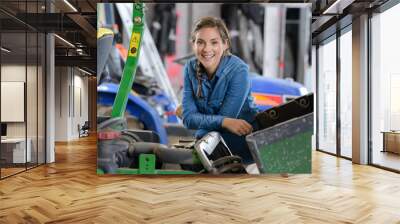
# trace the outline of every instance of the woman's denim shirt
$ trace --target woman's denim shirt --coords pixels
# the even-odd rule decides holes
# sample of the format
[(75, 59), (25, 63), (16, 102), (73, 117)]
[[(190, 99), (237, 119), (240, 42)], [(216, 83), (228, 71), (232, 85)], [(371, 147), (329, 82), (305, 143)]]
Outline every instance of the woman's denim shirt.
[(183, 123), (187, 128), (197, 130), (195, 136), (199, 138), (211, 131), (221, 131), (222, 122), (225, 117), (236, 118), (245, 120), (251, 124), (254, 122), (255, 115), (258, 111), (254, 104), (250, 91), (250, 82), (248, 65), (244, 63), (241, 59), (234, 55), (222, 56), (220, 63), (212, 80), (209, 80), (206, 73), (202, 74), (202, 98), (198, 98), (196, 94), (199, 82), (196, 77), (196, 73), (197, 59), (195, 58), (189, 60), (186, 64), (184, 70), (184, 87), (182, 105), (183, 103)]

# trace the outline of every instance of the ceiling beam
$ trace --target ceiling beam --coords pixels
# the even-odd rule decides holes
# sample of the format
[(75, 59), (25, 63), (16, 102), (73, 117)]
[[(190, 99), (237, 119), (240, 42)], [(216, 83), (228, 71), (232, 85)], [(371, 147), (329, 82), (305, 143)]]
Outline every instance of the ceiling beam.
[(94, 71), (96, 71), (97, 64), (96, 60), (96, 56), (55, 56), (55, 65), (58, 66), (76, 66), (87, 67)]

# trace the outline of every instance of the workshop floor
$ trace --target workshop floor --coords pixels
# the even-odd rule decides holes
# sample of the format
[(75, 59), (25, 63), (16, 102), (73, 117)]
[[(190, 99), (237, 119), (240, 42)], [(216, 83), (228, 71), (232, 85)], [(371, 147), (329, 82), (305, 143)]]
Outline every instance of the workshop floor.
[(309, 175), (290, 175), (286, 177), (279, 175), (253, 176), (248, 175), (215, 177), (207, 176), (149, 176), (145, 177), (135, 176), (96, 176), (96, 139), (92, 136), (77, 141), (56, 145), (56, 163), (42, 166), (0, 181), (0, 223), (178, 223), (269, 223), (273, 222), (288, 223), (400, 223), (400, 217), (400, 175), (373, 167), (356, 165), (347, 160), (341, 159), (319, 152), (313, 152), (313, 173)]

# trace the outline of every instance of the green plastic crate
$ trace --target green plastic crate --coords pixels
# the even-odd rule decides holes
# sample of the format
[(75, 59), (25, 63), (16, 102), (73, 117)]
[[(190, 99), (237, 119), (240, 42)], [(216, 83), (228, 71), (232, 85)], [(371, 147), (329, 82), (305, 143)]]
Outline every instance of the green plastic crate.
[(283, 122), (262, 130), (258, 131), (246, 136), (246, 140), (252, 155), (256, 163), (260, 173), (291, 173), (298, 174), (311, 173), (311, 152), (312, 148), (311, 144), (311, 140), (313, 132), (313, 113)]

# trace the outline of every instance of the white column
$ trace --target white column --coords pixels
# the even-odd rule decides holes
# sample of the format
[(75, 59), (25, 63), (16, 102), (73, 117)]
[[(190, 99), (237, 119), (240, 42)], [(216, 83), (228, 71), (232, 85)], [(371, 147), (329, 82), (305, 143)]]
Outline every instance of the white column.
[(74, 91), (73, 84), (72, 67), (58, 67), (55, 69), (57, 75), (55, 78), (55, 97), (56, 95), (55, 104), (55, 141), (69, 141), (73, 139), (78, 138), (77, 129), (74, 129), (73, 116), (73, 109)]
[(281, 42), (280, 37), (281, 28), (280, 27), (280, 19), (281, 21), (280, 11), (281, 9), (277, 6), (273, 6), (266, 4), (265, 8), (264, 29), (264, 46), (263, 69), (263, 76), (279, 77), (279, 71), (280, 49), (279, 47)]
[(55, 148), (54, 144), (55, 126), (55, 69), (55, 55), (54, 50), (55, 46), (54, 41), (54, 34), (47, 34), (46, 37), (46, 79), (46, 121), (46, 163), (50, 163), (55, 162)]
[(189, 43), (190, 39), (191, 25), (190, 19), (192, 15), (191, 10), (191, 8), (189, 4), (178, 4), (180, 3), (176, 4), (176, 10), (178, 14), (177, 23), (177, 27), (181, 27), (176, 31), (179, 32), (176, 36), (176, 57), (179, 58), (183, 57), (191, 53), (192, 52), (191, 47)]
[(292, 75), (297, 75), (297, 81), (304, 84), (310, 92), (312, 86), (311, 77), (311, 70), (309, 64), (309, 57), (312, 57), (309, 54), (309, 46), (312, 44), (310, 43), (311, 37), (310, 39), (311, 22), (305, 22), (307, 21), (311, 21), (311, 13), (310, 8), (306, 7), (302, 7), (304, 8), (300, 8), (299, 30), (298, 37), (298, 51), (296, 61), (297, 59), (297, 67), (296, 69), (297, 73)]
[(353, 95), (352, 104), (352, 162), (359, 164), (368, 164), (368, 72), (368, 65), (367, 61), (368, 51), (368, 44), (367, 40), (368, 30), (368, 19), (367, 15), (363, 15), (353, 20), (352, 29), (352, 74), (353, 72), (352, 81), (352, 97)]

